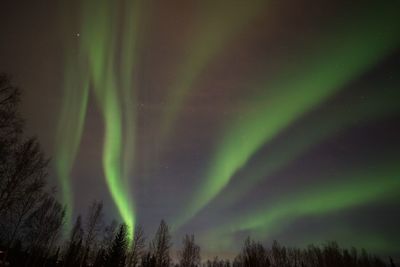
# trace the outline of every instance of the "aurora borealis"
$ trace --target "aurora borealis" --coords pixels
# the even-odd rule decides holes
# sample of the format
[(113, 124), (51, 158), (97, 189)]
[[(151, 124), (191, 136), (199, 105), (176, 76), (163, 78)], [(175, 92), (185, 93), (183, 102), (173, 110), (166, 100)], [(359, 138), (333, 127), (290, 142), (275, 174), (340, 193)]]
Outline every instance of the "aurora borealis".
[[(397, 21), (391, 19), (396, 18), (396, 14), (389, 15), (390, 10), (380, 13), (386, 16), (379, 19), (380, 23), (389, 27), (384, 34), (381, 30), (385, 26), (379, 27), (368, 25), (368, 21), (364, 21), (365, 31), (357, 27), (357, 31), (353, 32), (346, 29), (339, 29), (340, 33), (330, 32), (326, 44), (316, 41), (319, 45), (308, 56), (306, 61), (297, 62), (298, 71), (287, 70), (287, 75), (294, 78), (283, 79), (279, 77), (277, 82), (270, 81), (265, 85), (260, 86), (268, 89), (255, 99), (242, 115), (228, 127), (226, 136), (222, 137), (221, 144), (215, 154), (210, 172), (207, 176), (206, 181), (198, 196), (184, 213), (189, 215), (196, 212), (218, 194), (221, 189), (227, 184), (236, 171), (242, 168), (253, 154), (293, 121), (323, 101), (333, 93), (343, 87), (346, 82), (370, 66), (375, 60), (380, 59), (381, 55), (391, 51), (392, 47), (396, 47), (400, 42), (398, 34), (400, 28), (391, 26)], [(336, 44), (332, 47), (333, 42), (332, 37), (341, 40), (341, 44)], [(284, 110), (280, 106), (284, 101), (288, 105)], [(237, 144), (241, 144), (238, 148)]]
[[(107, 0), (57, 1), (43, 0), (41, 4), (28, 3), (23, 6), (7, 0), (5, 6), (8, 12), (2, 16), (0, 49), (1, 71), (9, 71), (24, 90), (22, 108), (29, 132), (37, 134), (51, 160), (51, 178), (62, 202), (68, 206), (66, 233), (77, 214), (82, 213), (93, 199), (103, 199), (107, 218), (116, 218), (128, 224), (132, 239), (134, 226), (140, 224), (151, 234), (162, 218), (169, 223), (177, 240), (185, 233), (195, 233), (206, 253), (235, 252), (247, 234), (267, 244), (278, 238), (282, 243), (301, 245), (335, 239), (344, 246), (363, 246), (384, 254), (400, 255), (400, 169), (398, 165), (400, 158), (400, 22), (398, 1), (380, 1), (358, 2), (334, 1), (323, 3), (314, 0), (290, 1), (209, 1)], [(19, 20), (12, 31), (4, 25)]]
[[(132, 239), (135, 222), (135, 211), (129, 179), (130, 171), (133, 164), (134, 134), (135, 113), (132, 107), (134, 106), (133, 79), (134, 74), (133, 69), (137, 28), (139, 13), (139, 4), (128, 1), (119, 6), (107, 1), (89, 1), (82, 1), (81, 25), (79, 29), (77, 45), (82, 54), (74, 67), (88, 73), (84, 79), (91, 82), (93, 90), (100, 107), (104, 122), (104, 139), (102, 161), (104, 173), (110, 193), (123, 220), (127, 224), (130, 238)], [(68, 182), (68, 172), (71, 167), (71, 162), (76, 153), (69, 153), (72, 159), (69, 159), (64, 167), (64, 157), (57, 158), (58, 165), (65, 168), (58, 167), (62, 188), (65, 195), (70, 194)], [(72, 121), (76, 121), (72, 114), (66, 113), (78, 111), (79, 115), (78, 124), (81, 125), (85, 112), (85, 107), (66, 107), (62, 115)], [(80, 127), (76, 128), (72, 125), (72, 133), (60, 134), (64, 140), (69, 140), (71, 136), (75, 137), (68, 143), (75, 147), (79, 144), (81, 132)], [(118, 37), (116, 25), (119, 12), (123, 15), (121, 50), (121, 54), (117, 53), (119, 48)], [(80, 92), (79, 84), (74, 88), (66, 87), (67, 94), (73, 90)], [(118, 75), (115, 70), (118, 67), (116, 63), (118, 57), (120, 57), (121, 66)], [(64, 197), (69, 207), (74, 207), (68, 196)], [(79, 80), (79, 76), (84, 75), (80, 73), (74, 77), (68, 77), (73, 80)], [(82, 105), (86, 106), (87, 99), (86, 94), (82, 100)], [(59, 148), (65, 154), (64, 149), (67, 145), (62, 144)], [(72, 221), (67, 217), (67, 227)], [(65, 124), (61, 121), (60, 129)], [(123, 12), (130, 12), (124, 16)], [(66, 47), (67, 51), (72, 47)]]

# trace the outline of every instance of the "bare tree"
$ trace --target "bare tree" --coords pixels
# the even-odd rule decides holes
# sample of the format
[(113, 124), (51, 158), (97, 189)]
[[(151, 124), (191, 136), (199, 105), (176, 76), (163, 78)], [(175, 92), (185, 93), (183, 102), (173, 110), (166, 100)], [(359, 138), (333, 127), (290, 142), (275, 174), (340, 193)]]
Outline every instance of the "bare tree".
[(101, 241), (100, 247), (103, 249), (105, 249), (109, 247), (113, 241), (118, 226), (118, 222), (116, 220), (112, 220), (103, 230), (103, 237)]
[[(207, 261), (205, 265), (205, 266), (210, 267), (230, 267), (230, 262), (226, 260), (220, 259), (217, 257), (215, 257), (212, 261), (208, 260)], [(242, 266), (241, 264), (240, 266)]]
[(70, 236), (69, 243), (76, 243), (83, 240), (84, 231), (82, 227), (82, 219), (80, 214), (76, 219), (75, 223), (72, 229)]
[(47, 256), (50, 251), (49, 251), (54, 245), (58, 238), (62, 228), (65, 216), (65, 209), (52, 195), (47, 195), (43, 200), (41, 204), (29, 217), (25, 222), (26, 239), (28, 242), (28, 247), (30, 248), (31, 258), (27, 263), (31, 266), (34, 266), (37, 260)]
[(86, 233), (84, 237), (84, 252), (83, 257), (81, 262), (81, 266), (85, 265), (90, 255), (91, 250), (95, 243), (96, 243), (103, 226), (103, 203), (100, 201), (94, 201), (89, 208), (86, 219), (85, 223)]
[(2, 175), (1, 174), (2, 166), (7, 160), (7, 155), (9, 155), (10, 149), (20, 136), (22, 129), (22, 122), (21, 118), (17, 115), (17, 107), (19, 103), (20, 99), (20, 92), (18, 88), (12, 85), (9, 78), (4, 74), (0, 74), (0, 180)]
[(39, 144), (35, 138), (31, 138), (20, 145), (14, 150), (12, 162), (9, 162), (3, 171), (0, 186), (0, 214), (9, 210), (14, 204), (22, 199), (25, 199), (26, 195), (25, 194), (28, 188), (32, 189), (32, 184), (38, 185), (44, 182), (44, 178), (46, 175), (46, 168), (49, 160), (45, 160)]
[(44, 180), (40, 179), (35, 179), (31, 184), (26, 186), (25, 191), (25, 198), (23, 198), (18, 201), (12, 206), (12, 210), (8, 210), (5, 212), (3, 212), (3, 216), (0, 225), (2, 229), (3, 238), (6, 242), (6, 247), (12, 247), (13, 243), (17, 238), (22, 239), (22, 234), (23, 226), (24, 222), (46, 196), (46, 192), (43, 192), (43, 188), (45, 184)]
[(18, 108), (20, 92), (18, 88), (12, 85), (7, 76), (0, 74), (0, 240), (7, 249), (11, 248), (15, 240), (23, 240), (23, 244), (17, 242), (16, 246), (27, 245), (30, 255), (25, 263), (35, 265), (36, 261), (45, 259), (50, 252), (51, 248), (58, 238), (65, 214), (65, 210), (51, 194), (45, 192), (48, 160), (46, 159), (36, 138), (30, 138), (23, 141), (22, 134), (23, 122), (18, 113)]
[(65, 251), (64, 260), (64, 266), (78, 266), (82, 259), (82, 245), (84, 233), (84, 231), (82, 227), (82, 220), (80, 214), (77, 218), (73, 228), (71, 232), (70, 240), (69, 240)]
[(171, 241), (171, 237), (169, 231), (168, 225), (166, 224), (164, 220), (162, 220), (154, 238), (150, 245), (150, 251), (155, 260), (155, 266), (158, 267), (164, 267), (169, 266), (170, 262), (171, 262), (170, 253), (170, 249), (172, 245)]
[(183, 240), (183, 250), (178, 253), (180, 265), (182, 267), (195, 267), (200, 266), (201, 261), (200, 254), (200, 248), (195, 242), (194, 235), (188, 236), (190, 235), (185, 235), (184, 239)]
[(271, 261), (274, 266), (280, 266), (285, 267), (289, 266), (289, 262), (287, 250), (285, 246), (281, 246), (276, 240), (274, 240), (272, 245), (271, 252), (272, 259)]
[(18, 88), (12, 85), (8, 77), (4, 74), (0, 74), (0, 217), (4, 217), (4, 214), (10, 211), (15, 203), (26, 197), (26, 192), (41, 184), (40, 189), (43, 187), (43, 178), (46, 174), (46, 166), (48, 162), (44, 157), (36, 138), (31, 138), (23, 142), (20, 141), (21, 137), (23, 123), (17, 112), (17, 108), (20, 97), (20, 93)]
[[(250, 240), (250, 238), (247, 238), (245, 242), (244, 246), (241, 252), (235, 261), (239, 266), (248, 267), (267, 267), (271, 265), (269, 260), (267, 251), (266, 250), (263, 245)], [(281, 265), (276, 265), (279, 266)]]
[(100, 241), (99, 239), (99, 247), (98, 245), (97, 250), (95, 253), (94, 265), (92, 266), (102, 266), (106, 263), (107, 251), (111, 246), (116, 234), (118, 223), (116, 220), (112, 220), (109, 224), (102, 228), (102, 237)]
[(141, 226), (137, 226), (135, 229), (134, 239), (133, 240), (130, 248), (128, 254), (127, 266), (130, 267), (135, 267), (139, 265), (139, 260), (143, 257), (144, 253), (145, 245), (145, 240), (146, 240), (143, 229)]

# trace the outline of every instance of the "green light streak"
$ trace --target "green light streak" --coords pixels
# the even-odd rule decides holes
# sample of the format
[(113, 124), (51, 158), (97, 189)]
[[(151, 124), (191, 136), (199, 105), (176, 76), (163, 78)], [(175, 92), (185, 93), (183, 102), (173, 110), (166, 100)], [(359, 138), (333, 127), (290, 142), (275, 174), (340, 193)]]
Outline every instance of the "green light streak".
[[(135, 215), (134, 207), (130, 192), (126, 184), (127, 179), (122, 177), (129, 174), (123, 172), (124, 164), (121, 159), (123, 152), (121, 143), (123, 138), (122, 133), (122, 113), (120, 95), (117, 84), (115, 56), (116, 58), (116, 29), (118, 9), (110, 1), (104, 0), (99, 1), (87, 0), (84, 4), (83, 11), (82, 43), (88, 58), (88, 63), (94, 90), (104, 118), (104, 124), (105, 130), (103, 150), (103, 167), (107, 184), (113, 199), (123, 220), (128, 227), (128, 234), (131, 241), (134, 235)], [(132, 95), (128, 95), (132, 85), (131, 71), (133, 65), (127, 59), (122, 62), (123, 67), (129, 68), (121, 72), (124, 77), (122, 86), (125, 97), (129, 97), (128, 101), (132, 101)], [(124, 38), (125, 43), (122, 49), (124, 53), (123, 57), (132, 56), (130, 51), (133, 38), (132, 31), (128, 29)], [(128, 124), (128, 132), (132, 131), (134, 121)], [(127, 143), (130, 149), (134, 141)], [(125, 160), (129, 161), (130, 159), (125, 154)], [(125, 138), (134, 138), (130, 135)], [(133, 118), (125, 116), (129, 120)]]
[(139, 34), (139, 30), (138, 28), (142, 1), (130, 1), (126, 0), (124, 3), (124, 20), (123, 29), (124, 33), (122, 37), (121, 50), (121, 63), (120, 76), (123, 101), (124, 132), (123, 137), (124, 137), (123, 162), (123, 170), (122, 174), (126, 188), (131, 188), (130, 183), (130, 175), (131, 175), (134, 163), (135, 136), (136, 112), (135, 108), (137, 105), (133, 96), (134, 86), (133, 79), (134, 81), (134, 69), (137, 47), (137, 38)]
[(400, 171), (397, 159), (389, 164), (376, 167), (371, 167), (366, 170), (350, 173), (339, 183), (335, 177), (329, 179), (329, 183), (326, 182), (315, 185), (297, 194), (290, 193), (280, 199), (273, 200), (256, 209), (231, 220), (230, 222), (213, 230), (209, 235), (218, 238), (218, 235), (228, 235), (242, 231), (251, 231), (253, 236), (262, 236), (266, 238), (273, 233), (275, 234), (294, 222), (295, 220), (309, 216), (319, 216), (344, 210), (349, 209), (369, 203), (385, 199), (390, 199), (394, 196), (399, 196), (400, 180), (398, 179)]
[(252, 214), (253, 217), (246, 220), (240, 223), (238, 230), (252, 229), (252, 230), (265, 235), (274, 229), (279, 229), (285, 225), (284, 221), (291, 222), (300, 217), (315, 215), (321, 215), (347, 209), (375, 201), (384, 198), (388, 198), (399, 193), (400, 181), (398, 178), (399, 169), (394, 170), (381, 170), (375, 173), (363, 173), (352, 175), (353, 177), (357, 175), (359, 179), (341, 184), (333, 184), (329, 186), (324, 185), (319, 188), (304, 192), (298, 196), (282, 203), (276, 203), (275, 208), (256, 212), (257, 214)]
[(69, 5), (62, 5), (60, 19), (60, 23), (62, 27), (61, 31), (69, 37), (65, 43), (65, 71), (63, 77), (63, 94), (60, 112), (56, 130), (55, 145), (55, 167), (61, 190), (62, 203), (67, 207), (64, 228), (64, 233), (68, 234), (72, 226), (72, 217), (73, 203), (70, 180), (71, 172), (79, 147), (83, 130), (85, 119), (88, 100), (88, 94), (89, 90), (88, 85), (87, 72), (81, 66), (81, 51), (77, 46), (75, 38), (71, 38), (74, 29), (70, 22), (70, 18), (66, 15), (71, 12)]
[(268, 151), (269, 156), (267, 160), (261, 161), (259, 165), (240, 174), (240, 177), (245, 177), (245, 179), (236, 179), (233, 187), (226, 191), (222, 196), (222, 201), (219, 202), (219, 206), (224, 206), (231, 205), (237, 201), (253, 188), (257, 186), (258, 182), (265, 180), (269, 176), (281, 170), (313, 147), (321, 143), (325, 140), (340, 132), (355, 126), (379, 119), (400, 110), (397, 99), (400, 95), (392, 85), (381, 85), (379, 90), (374, 90), (372, 94), (365, 96), (368, 100), (361, 100), (351, 103), (342, 106), (351, 106), (351, 112), (346, 109), (338, 109), (323, 111), (319, 112), (317, 117), (304, 122), (287, 138), (281, 142), (272, 144)]
[(241, 117), (229, 123), (225, 129), (225, 134), (217, 148), (205, 181), (199, 189), (183, 214), (177, 218), (174, 227), (179, 227), (190, 219), (207, 204), (227, 185), (234, 174), (245, 165), (252, 156), (264, 145), (274, 138), (289, 125), (335, 93), (350, 81), (356, 78), (362, 73), (375, 64), (383, 57), (392, 51), (399, 43), (399, 29), (397, 15), (393, 6), (376, 7), (373, 14), (374, 20), (370, 19), (371, 15), (351, 20), (349, 25), (335, 30), (324, 36), (307, 49), (306, 57), (300, 59), (276, 80), (270, 81), (259, 87), (264, 88), (263, 93), (252, 100)]
[(66, 70), (64, 80), (64, 91), (62, 107), (61, 109), (59, 122), (57, 127), (56, 142), (56, 155), (55, 159), (57, 176), (60, 183), (62, 198), (62, 202), (67, 206), (65, 230), (69, 232), (72, 222), (72, 213), (73, 205), (70, 181), (70, 175), (73, 164), (76, 157), (80, 142), (84, 124), (88, 97), (88, 83), (84, 76), (75, 66), (76, 62), (72, 62), (73, 54), (67, 59)]
[(122, 183), (121, 162), (120, 156), (121, 152), (121, 114), (120, 105), (116, 92), (115, 84), (112, 78), (108, 77), (107, 91), (105, 93), (106, 102), (102, 104), (103, 113), (105, 121), (105, 137), (103, 155), (103, 163), (105, 174), (110, 191), (113, 198), (123, 219), (130, 229), (130, 237), (133, 238), (133, 231), (135, 222), (133, 213), (134, 211), (131, 205), (132, 201), (126, 191)]
[(178, 78), (168, 92), (166, 109), (161, 120), (161, 139), (163, 140), (168, 138), (172, 130), (172, 128), (185, 99), (189, 96), (195, 82), (212, 60), (249, 22), (263, 11), (263, 7), (266, 5), (266, 1), (259, 0), (255, 0), (250, 3), (237, 1), (227, 5), (225, 1), (202, 1), (199, 8), (201, 13), (194, 30), (196, 34), (189, 42), (187, 46), (186, 56), (178, 69)]

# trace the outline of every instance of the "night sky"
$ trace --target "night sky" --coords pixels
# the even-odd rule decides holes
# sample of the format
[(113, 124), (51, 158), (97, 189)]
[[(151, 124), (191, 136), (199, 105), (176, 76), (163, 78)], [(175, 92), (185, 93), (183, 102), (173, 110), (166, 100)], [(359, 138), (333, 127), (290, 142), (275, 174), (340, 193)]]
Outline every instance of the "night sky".
[(35, 1), (3, 0), (0, 7), (0, 71), (10, 74), (14, 83), (22, 89), (21, 113), (26, 120), (26, 135), (36, 135), (51, 160), (49, 175), (50, 183), (57, 186), (59, 199), (69, 206), (66, 231), (77, 214), (84, 212), (94, 199), (104, 200), (107, 221), (116, 218), (130, 226), (142, 224), (148, 236), (152, 235), (161, 219), (165, 219), (172, 229), (176, 246), (184, 233), (194, 233), (205, 253), (225, 255), (237, 252), (248, 235), (269, 245), (275, 239), (286, 245), (303, 246), (312, 242), (319, 243), (336, 239), (344, 247), (357, 246), (382, 254), (400, 255), (400, 1), (275, 1), (253, 0), (248, 1), (128, 0)]

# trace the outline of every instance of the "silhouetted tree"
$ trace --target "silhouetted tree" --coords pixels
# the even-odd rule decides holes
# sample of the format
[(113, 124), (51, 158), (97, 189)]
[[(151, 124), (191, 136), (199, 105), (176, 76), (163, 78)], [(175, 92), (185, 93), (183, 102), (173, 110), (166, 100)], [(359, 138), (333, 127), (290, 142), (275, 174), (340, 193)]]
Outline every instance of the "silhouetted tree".
[(263, 245), (250, 240), (250, 238), (247, 238), (241, 252), (235, 261), (237, 265), (245, 267), (269, 267), (270, 265), (270, 261), (269, 261), (267, 252)]
[(115, 237), (111, 247), (110, 247), (107, 255), (106, 264), (109, 267), (120, 267), (125, 265), (126, 255), (128, 245), (127, 234), (127, 227), (125, 224), (121, 224), (118, 231), (117, 235)]
[(105, 266), (106, 262), (106, 253), (105, 249), (101, 248), (99, 248), (96, 254), (96, 255), (93, 266), (101, 267)]
[(135, 228), (135, 235), (128, 253), (127, 267), (135, 267), (139, 265), (140, 260), (143, 256), (144, 255), (145, 241), (145, 237), (143, 229), (140, 225)]
[(3, 169), (4, 165), (8, 163), (9, 156), (14, 144), (16, 143), (19, 138), (22, 131), (22, 120), (19, 116), (17, 112), (17, 108), (20, 100), (20, 92), (18, 88), (12, 85), (8, 76), (4, 74), (0, 74), (0, 180), (3, 176)]
[(155, 267), (156, 265), (156, 259), (154, 255), (149, 251), (150, 252), (145, 253), (142, 257), (141, 262), (141, 266), (144, 267)]
[(184, 239), (183, 240), (183, 246), (182, 251), (179, 252), (179, 258), (180, 266), (183, 267), (195, 267), (200, 266), (201, 261), (200, 254), (200, 248), (195, 242), (194, 235), (188, 236), (190, 235), (185, 235)]
[(324, 245), (323, 250), (325, 265), (325, 266), (330, 267), (342, 266), (343, 264), (342, 259), (342, 253), (339, 248), (338, 244), (335, 242), (328, 242), (328, 243)]
[(25, 141), (21, 141), (22, 127), (23, 125), (22, 120), (19, 116), (17, 110), (20, 94), (18, 88), (12, 85), (8, 77), (4, 74), (0, 74), (0, 244), (2, 240), (6, 247), (11, 247), (13, 241), (17, 238), (22, 238), (21, 233), (23, 222), (36, 207), (39, 204), (45, 184), (46, 167), (48, 162), (44, 157), (38, 142), (35, 138), (31, 138)]
[(20, 92), (18, 88), (12, 85), (8, 77), (0, 73), (0, 245), (2, 249), (6, 248), (6, 258), (9, 253), (12, 266), (20, 266), (24, 265), (32, 266), (45, 264), (47, 258), (54, 252), (54, 246), (58, 239), (65, 213), (64, 209), (51, 194), (46, 192), (46, 181), (48, 160), (46, 159), (36, 138), (24, 139), (22, 135), (23, 122), (18, 113), (18, 106), (20, 98)]
[(87, 262), (90, 257), (90, 253), (92, 248), (97, 241), (98, 238), (103, 226), (103, 203), (101, 202), (94, 201), (89, 208), (86, 219), (85, 224), (86, 229), (84, 239), (84, 250), (82, 260), (80, 265), (83, 266), (87, 265)]
[(28, 243), (29, 251), (33, 257), (30, 260), (29, 266), (35, 266), (36, 262), (42, 257), (47, 257), (57, 240), (61, 231), (65, 215), (65, 209), (52, 195), (47, 195), (38, 207), (29, 217), (25, 222), (26, 240)]
[(100, 246), (102, 249), (107, 250), (111, 245), (113, 241), (117, 231), (118, 223), (116, 220), (112, 220), (109, 224), (104, 227), (102, 235), (102, 238), (100, 242)]
[(13, 242), (16, 238), (23, 239), (23, 226), (25, 221), (29, 216), (41, 202), (46, 195), (44, 191), (45, 183), (44, 177), (40, 176), (26, 182), (19, 190), (22, 191), (21, 195), (25, 196), (18, 199), (15, 199), (9, 209), (8, 209), (2, 213), (2, 218), (0, 223), (2, 230), (3, 235), (2, 238), (4, 240), (7, 247), (11, 247)]
[(154, 238), (150, 245), (150, 251), (152, 255), (155, 259), (155, 266), (158, 267), (162, 267), (169, 266), (170, 262), (171, 262), (170, 253), (170, 249), (172, 245), (171, 241), (171, 237), (169, 231), (168, 225), (166, 224), (164, 220), (162, 220)]
[(390, 263), (391, 267), (396, 267), (395, 263), (394, 263), (392, 258), (390, 256)]
[(208, 260), (207, 261), (205, 265), (208, 267), (226, 267), (230, 266), (230, 262), (226, 260), (219, 259), (218, 257), (215, 257), (212, 261)]
[(272, 266), (278, 266), (285, 267), (289, 267), (289, 262), (287, 250), (284, 246), (282, 246), (275, 240), (272, 245), (271, 252), (271, 262)]
[(56, 267), (58, 266), (60, 250), (60, 247), (57, 247), (57, 248), (53, 254), (49, 257), (45, 264), (46, 267)]
[(82, 259), (83, 255), (82, 251), (83, 245), (83, 241), (84, 231), (82, 227), (82, 220), (80, 215), (79, 215), (76, 220), (71, 232), (71, 234), (69, 242), (68, 242), (64, 257), (64, 266), (78, 266)]
[(288, 248), (288, 255), (291, 267), (301, 267), (301, 250), (296, 248)]
[(47, 163), (45, 159), (38, 143), (34, 137), (22, 143), (14, 144), (13, 148), (8, 156), (7, 163), (3, 164), (0, 179), (0, 224), (1, 234), (0, 239), (4, 242), (7, 247), (11, 247), (13, 241), (17, 238), (22, 238), (22, 227), (25, 221), (41, 202), (44, 190), (46, 184), (45, 179)]

